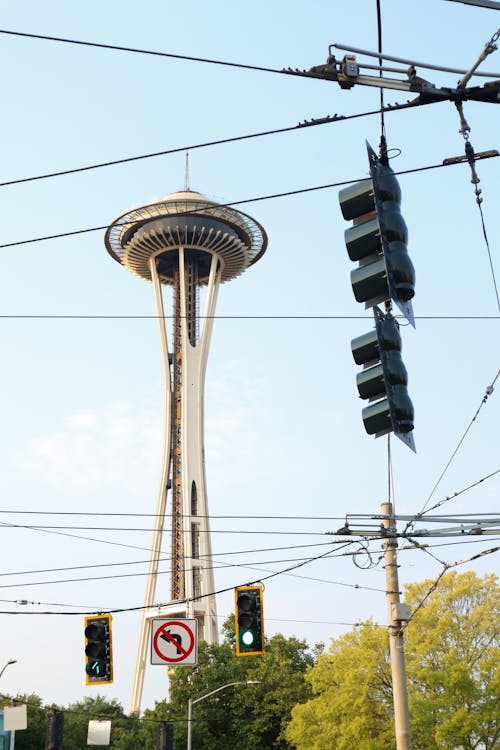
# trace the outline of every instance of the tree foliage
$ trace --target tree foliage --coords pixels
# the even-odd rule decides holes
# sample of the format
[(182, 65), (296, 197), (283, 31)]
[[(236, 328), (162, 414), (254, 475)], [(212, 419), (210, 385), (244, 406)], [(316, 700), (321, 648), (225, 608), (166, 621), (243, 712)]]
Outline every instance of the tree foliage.
[[(200, 697), (224, 685), (235, 682), (242, 683), (228, 688), (194, 705), (193, 716), (193, 746), (199, 750), (267, 750), (272, 747), (281, 750), (290, 748), (283, 731), (295, 704), (310, 697), (311, 689), (305, 678), (306, 669), (313, 664), (314, 657), (303, 640), (276, 635), (267, 642), (265, 655), (252, 657), (235, 657), (234, 616), (224, 624), (224, 638), (221, 645), (199, 644), (197, 667), (176, 667), (170, 681), (169, 700), (158, 702), (154, 709), (145, 711), (141, 719), (126, 716), (121, 705), (115, 700), (109, 701), (100, 696), (86, 698), (65, 708), (43, 705), (39, 696), (17, 696), (15, 701), (28, 703), (28, 730), (16, 732), (16, 750), (44, 750), (48, 712), (58, 708), (64, 712), (64, 750), (80, 750), (86, 746), (89, 719), (112, 719), (110, 750), (156, 750), (159, 722), (166, 721), (174, 723), (174, 750), (183, 750), (186, 746), (188, 700)], [(256, 683), (247, 685), (247, 680)]]
[[(500, 748), (500, 727), (498, 707), (500, 703), (500, 655), (498, 627), (500, 590), (495, 576), (489, 575), (480, 578), (471, 572), (460, 574), (452, 571), (442, 578), (436, 591), (414, 615), (405, 632), (406, 663), (408, 679), (411, 726), (414, 750), (492, 750)], [(293, 709), (286, 736), (297, 750), (344, 750), (355, 747), (359, 750), (392, 750), (394, 746), (392, 695), (387, 630), (368, 622), (333, 641), (328, 652), (320, 656), (307, 675), (315, 697)], [(431, 580), (405, 587), (406, 601), (414, 611), (432, 587)]]
[(290, 747), (284, 735), (284, 728), (296, 703), (307, 699), (312, 694), (305, 678), (305, 670), (315, 661), (305, 642), (278, 634), (267, 642), (265, 655), (236, 657), (234, 643), (234, 617), (230, 616), (224, 627), (225, 637), (221, 645), (200, 644), (197, 667), (177, 668), (171, 680), (170, 701), (158, 703), (154, 711), (146, 712), (145, 717), (175, 721), (175, 748), (185, 748), (187, 728), (186, 724), (188, 700), (198, 698), (226, 684), (251, 682), (256, 684), (241, 684), (232, 686), (194, 705), (192, 729), (193, 746), (202, 750), (248, 750), (267, 750), (272, 747), (284, 750)]

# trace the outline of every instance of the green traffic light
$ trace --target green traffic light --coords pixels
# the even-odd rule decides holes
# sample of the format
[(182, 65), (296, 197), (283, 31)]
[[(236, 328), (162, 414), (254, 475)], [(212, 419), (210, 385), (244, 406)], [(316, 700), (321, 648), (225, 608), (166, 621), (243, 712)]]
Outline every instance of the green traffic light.
[(113, 682), (112, 637), (111, 629), (112, 623), (112, 618), (110, 613), (105, 615), (85, 616), (85, 628), (84, 633), (86, 641), (85, 648), (86, 664), (85, 662), (86, 684), (101, 684)]
[(90, 676), (99, 676), (104, 669), (104, 663), (100, 661), (94, 660), (90, 660), (86, 665), (85, 669), (87, 674)]
[(248, 630), (241, 632), (240, 639), (242, 643), (242, 644), (248, 647), (253, 645), (255, 641), (255, 635), (253, 631)]

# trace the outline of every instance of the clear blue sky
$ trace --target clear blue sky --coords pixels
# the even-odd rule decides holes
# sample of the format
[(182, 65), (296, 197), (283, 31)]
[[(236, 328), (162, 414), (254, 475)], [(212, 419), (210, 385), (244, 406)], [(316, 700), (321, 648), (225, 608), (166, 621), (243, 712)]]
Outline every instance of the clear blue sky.
[[(83, 540), (25, 528), (2, 527), (1, 609), (21, 614), (3, 615), (1, 660), (18, 659), (2, 676), (2, 692), (38, 692), (44, 700), (66, 704), (98, 691), (127, 704), (140, 615), (129, 613), (114, 616), (115, 683), (107, 689), (84, 687), (83, 616), (30, 615), (26, 612), (104, 610), (141, 605), (150, 533), (123, 529), (150, 529), (150, 518), (28, 515), (26, 511), (154, 513), (161, 445), (162, 370), (151, 287), (122, 270), (105, 252), (103, 231), (1, 249), (0, 303), (1, 373), (0, 486), (3, 524), (84, 527), (65, 531), (102, 541)], [(325, 551), (327, 544), (347, 513), (376, 513), (387, 496), (387, 442), (367, 437), (363, 429), (349, 340), (371, 328), (371, 318), (353, 296), (336, 188), (251, 204), (246, 208), (269, 232), (269, 251), (254, 268), (221, 289), (207, 375), (206, 416), (207, 479), (215, 559), (231, 566), (216, 571), (216, 588), (232, 587)], [(1, 182), (136, 155), (294, 125), (313, 117), (364, 112), (378, 108), (379, 91), (362, 87), (343, 92), (335, 83), (0, 35), (3, 82)], [(396, 511), (406, 515), (420, 511), (499, 369), (498, 314), (490, 267), (467, 165), (402, 176), (403, 211), (410, 233), (409, 249), (417, 271), (416, 330), (403, 328), (403, 351), (416, 413), (416, 454), (392, 440)], [(2, 29), (129, 46), (276, 68), (306, 68), (324, 63), (331, 43), (338, 42), (373, 50), (377, 47), (375, 1), (288, 3), (159, 3), (74, 3), (26, 1), (3, 8)], [(191, 152), (191, 187), (225, 203), (366, 176), (365, 138), (378, 147), (380, 118), (373, 116)], [(184, 153), (0, 189), (1, 244), (108, 224), (129, 208), (161, 198), (183, 186)], [(362, 618), (386, 619), (383, 569), (358, 569), (349, 557), (312, 563), (298, 571), (306, 580), (279, 575), (265, 583), (266, 630), (326, 642)], [(386, 53), (447, 66), (469, 68), (499, 25), (500, 14), (442, 0), (382, 0), (383, 42)], [(389, 147), (402, 150), (394, 169), (419, 168), (464, 153), (455, 106), (443, 103), (386, 115)], [(432, 498), (437, 502), (498, 469), (498, 383)], [(498, 158), (477, 163), (495, 272), (500, 277), (498, 226)], [(476, 151), (499, 147), (500, 106), (470, 103), (464, 107)], [(498, 513), (498, 475), (442, 507), (451, 514)], [(442, 566), (420, 550), (401, 553), (401, 582), (437, 577)], [(491, 538), (431, 549), (441, 561), (460, 561), (496, 544)], [(148, 667), (144, 697), (147, 707), (167, 694), (165, 669)], [(459, 567), (482, 573), (499, 570), (498, 554)], [(322, 517), (326, 520), (249, 520), (216, 518), (232, 515)], [(438, 85), (456, 85), (457, 75), (417, 70)], [(232, 593), (217, 598), (221, 622), (232, 611)], [(157, 601), (168, 599), (168, 573), (159, 580)], [(135, 577), (71, 582), (66, 580), (126, 573)], [(482, 64), (485, 70), (500, 72), (499, 52)], [(386, 102), (405, 102), (405, 94), (386, 92)], [(96, 568), (38, 572), (87, 565)], [(17, 598), (42, 604), (15, 605)]]

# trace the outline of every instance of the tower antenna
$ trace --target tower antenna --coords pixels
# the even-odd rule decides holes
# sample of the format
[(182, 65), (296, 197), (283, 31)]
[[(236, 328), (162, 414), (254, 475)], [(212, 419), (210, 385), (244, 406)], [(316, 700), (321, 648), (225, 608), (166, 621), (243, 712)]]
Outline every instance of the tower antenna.
[(189, 151), (186, 151), (185, 160), (185, 172), (184, 191), (186, 192), (190, 192), (189, 168)]

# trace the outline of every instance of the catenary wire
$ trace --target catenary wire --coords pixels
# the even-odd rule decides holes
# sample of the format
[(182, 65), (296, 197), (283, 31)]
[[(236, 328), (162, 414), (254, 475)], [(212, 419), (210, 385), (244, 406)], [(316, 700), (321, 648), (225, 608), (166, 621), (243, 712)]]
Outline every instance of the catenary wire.
[[(267, 569), (256, 567), (262, 565), (291, 563), (303, 563), (322, 558), (330, 559), (358, 554), (358, 550), (351, 552), (341, 552), (336, 555), (337, 549), (326, 551), (323, 555), (314, 557), (279, 559), (241, 563), (227, 563), (212, 559), (212, 566), (205, 566), (204, 570), (218, 570), (232, 568), (242, 568), (264, 572), (271, 572)], [(77, 578), (25, 582), (9, 584), (0, 584), (0, 589), (18, 588), (47, 585), (123, 579), (127, 578), (147, 577), (151, 575), (165, 575), (171, 573), (171, 568), (154, 574), (147, 572), (113, 574), (101, 576), (88, 576)], [(411, 546), (401, 548), (401, 551), (410, 551), (414, 550), (427, 551), (430, 547), (434, 548), (464, 543), (491, 543), (492, 537), (486, 539), (463, 540), (460, 542), (429, 545), (413, 542)], [(384, 591), (382, 589), (336, 581), (321, 579), (313, 579), (307, 578), (311, 580), (319, 580), (330, 584), (374, 591)], [(97, 567), (108, 567), (134, 563), (115, 563), (96, 566), (81, 566), (53, 569), (55, 571), (59, 571), (85, 569)], [(341, 551), (347, 542), (342, 539), (330, 543), (328, 546), (337, 545)], [(373, 537), (368, 541), (381, 541), (383, 537)], [(350, 540), (348, 544), (357, 544), (359, 540)], [(22, 575), (26, 572), (11, 573), (11, 575)], [(437, 559), (442, 566), (449, 564)], [(30, 571), (35, 574), (49, 571)], [(161, 561), (170, 562), (168, 558), (163, 557)], [(480, 553), (476, 557), (480, 556), (484, 553)]]
[[(214, 205), (203, 209), (197, 210), (197, 214), (208, 213), (212, 210), (216, 210), (263, 201), (294, 196), (347, 185), (367, 179), (363, 177), (354, 179), (345, 180), (332, 183), (276, 193)], [(108, 229), (108, 224), (66, 232), (62, 232), (24, 240), (0, 244), (0, 248), (5, 248), (21, 246), (29, 244), (87, 234)], [(436, 169), (441, 169), (456, 166), (456, 164), (447, 164), (440, 163), (394, 172), (395, 175), (413, 174)], [(193, 212), (189, 211), (170, 213), (169, 217), (189, 216)], [(128, 222), (124, 222), (122, 226), (126, 226)]]
[[(157, 315), (139, 315), (129, 314), (125, 315), (105, 314), (0, 314), (0, 319), (25, 320), (159, 320)], [(292, 320), (361, 320), (372, 321), (372, 317), (368, 315), (213, 315), (209, 319), (218, 320)], [(414, 315), (415, 320), (449, 320), (453, 321), (470, 320), (498, 320), (500, 315)], [(173, 319), (173, 315), (165, 315), (161, 318), (167, 320)], [(395, 318), (403, 318), (403, 315), (394, 315)], [(207, 317), (199, 315), (199, 321)]]
[(462, 494), (471, 489), (477, 486), (483, 482), (495, 476), (500, 473), (500, 469), (498, 469), (483, 477), (472, 484), (459, 491), (454, 493), (451, 495), (446, 497), (429, 508), (425, 512), (421, 512), (415, 516), (415, 520), (424, 519), (431, 511), (440, 507), (449, 501), (455, 499)]
[(413, 610), (409, 619), (401, 625), (399, 632), (401, 632), (406, 629), (417, 613), (424, 605), (427, 600), (438, 587), (439, 584), (444, 575), (451, 569), (467, 563), (472, 562), (485, 556), (500, 551), (500, 546), (490, 548), (474, 555), (469, 558), (451, 563), (447, 563), (443, 564), (443, 568), (421, 600)]
[[(66, 572), (80, 570), (87, 570), (138, 565), (148, 563), (148, 559), (108, 563), (99, 563), (51, 568), (35, 569), (16, 571), (0, 572), (0, 578), (24, 575), (38, 575), (44, 573)], [(454, 542), (435, 543), (431, 544), (411, 539), (412, 544), (407, 547), (401, 547), (399, 551), (413, 551), (417, 549), (427, 549), (466, 544), (473, 544), (488, 543), (498, 538), (490, 536), (486, 539), (479, 536), (472, 539), (468, 538), (462, 538), (458, 541)], [(228, 555), (240, 555), (283, 550), (290, 550), (317, 547), (332, 546), (332, 541), (328, 542), (304, 545), (296, 545), (288, 547), (278, 547), (236, 551), (232, 552), (215, 552), (210, 555), (203, 556), (204, 560), (211, 559), (215, 562), (220, 562), (216, 558)], [(165, 552), (165, 556), (155, 558), (153, 562), (170, 562), (172, 557)], [(371, 541), (380, 541), (378, 538)], [(400, 538), (408, 538), (400, 536)]]
[(262, 72), (267, 72), (284, 75), (290, 75), (290, 73), (280, 69), (226, 61), (178, 54), (125, 46), (79, 40), (48, 35), (44, 35), (10, 30), (0, 29), (0, 34), (8, 35), (12, 36), (60, 43), (95, 48), (154, 56), (193, 62), (198, 62), (242, 69), (252, 70)]
[[(494, 386), (500, 374), (500, 369), (496, 374), (492, 382), (487, 388), (480, 404), (466, 429), (453, 452), (431, 491), (421, 511), (417, 514), (413, 520), (407, 523), (405, 530), (406, 531), (414, 525), (415, 521), (422, 517), (431, 499), (464, 441), (473, 424), (477, 418), (481, 410), (494, 390)], [(453, 496), (447, 498), (432, 508), (438, 507), (453, 498)]]
[[(183, 152), (196, 150), (235, 142), (306, 129), (312, 127), (365, 117), (380, 114), (380, 109), (346, 115), (335, 115), (322, 118), (295, 125), (248, 134), (210, 141), (128, 157), (62, 170), (9, 180), (0, 182), (0, 187), (5, 187), (94, 170)], [(385, 113), (416, 106), (408, 103), (385, 107)]]
[[(239, 584), (237, 585), (250, 585), (274, 578), (281, 575), (291, 575), (293, 571), (331, 555), (331, 553), (327, 552), (308, 559), (307, 561), (302, 561), (279, 571), (271, 571), (266, 576)], [(142, 611), (156, 609), (164, 605), (157, 603), (152, 605), (138, 605), (133, 607), (121, 608), (109, 608), (99, 610), (99, 612), (106, 611), (111, 614), (136, 611)], [(55, 611), (35, 612), (0, 611), (0, 614), (25, 615), (86, 615), (90, 612), (59, 612)], [(197, 596), (196, 599), (200, 599), (229, 592), (234, 590), (235, 586), (233, 585), (221, 589)], [(341, 583), (342, 585), (357, 589), (362, 588), (354, 584)], [(346, 548), (355, 543), (354, 541), (348, 541), (340, 549)], [(303, 577), (294, 574), (294, 577), (303, 578)], [(307, 580), (321, 580), (313, 578)], [(186, 600), (178, 600), (181, 603)]]
[[(158, 557), (151, 561), (147, 559), (141, 560), (119, 562), (107, 563), (97, 563), (81, 565), (18, 571), (0, 572), (0, 578), (3, 578), (16, 575), (25, 575), (68, 571), (73, 570), (85, 570), (99, 568), (117, 567), (144, 564), (150, 562), (171, 562), (171, 556), (165, 554), (165, 556)], [(265, 548), (254, 549), (250, 550), (242, 550), (231, 552), (218, 552), (208, 555), (203, 555), (198, 558), (204, 560), (224, 556), (235, 555), (254, 554), (264, 552), (280, 551), (300, 549), (327, 546), (331, 546), (332, 541), (312, 544)], [(186, 556), (182, 559), (191, 559)]]
[[(106, 580), (115, 580), (127, 578), (142, 577), (147, 577), (151, 575), (164, 575), (173, 572), (169, 569), (155, 573), (146, 572), (117, 574), (101, 576), (89, 576), (78, 578), (51, 580), (37, 581), (7, 584), (0, 584), (0, 589), (19, 588), (29, 586), (41, 586), (57, 584), (76, 583)], [(349, 556), (353, 553), (347, 553), (335, 554), (337, 549), (331, 549), (318, 556), (312, 558), (308, 557), (275, 560), (257, 561), (245, 563), (226, 563), (213, 560), (214, 565), (204, 567), (204, 570), (215, 570), (231, 568), (243, 568), (265, 572), (274, 572), (256, 566), (275, 564), (292, 563), (304, 564), (310, 561), (326, 557), (329, 559), (345, 555)], [(363, 586), (336, 581), (329, 582), (336, 585), (351, 586), (357, 589), (362, 589), (380, 591), (384, 590), (381, 589)], [(337, 545), (341, 551), (346, 544), (356, 544), (356, 540), (349, 540), (348, 543), (344, 540), (337, 540), (328, 546)]]

